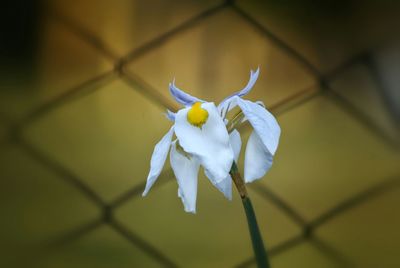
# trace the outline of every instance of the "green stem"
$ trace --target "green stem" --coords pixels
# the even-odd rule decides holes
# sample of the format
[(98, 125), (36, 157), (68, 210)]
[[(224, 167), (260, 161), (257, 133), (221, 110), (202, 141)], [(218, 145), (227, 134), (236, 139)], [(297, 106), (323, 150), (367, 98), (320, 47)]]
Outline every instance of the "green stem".
[(244, 208), (246, 215), (247, 220), (250, 234), (254, 253), (258, 268), (268, 268), (270, 267), (267, 254), (263, 242), (258, 226), (255, 213), (250, 199), (247, 192), (244, 182), (238, 170), (237, 166), (235, 162), (233, 162), (230, 172), (232, 178), (241, 197)]
[(251, 201), (249, 197), (247, 197), (242, 199), (242, 201), (246, 215), (249, 229), (253, 247), (254, 252), (256, 261), (259, 268), (268, 268), (270, 267), (266, 250), (265, 250), (263, 242), (260, 231), (259, 230), (256, 218), (253, 207)]

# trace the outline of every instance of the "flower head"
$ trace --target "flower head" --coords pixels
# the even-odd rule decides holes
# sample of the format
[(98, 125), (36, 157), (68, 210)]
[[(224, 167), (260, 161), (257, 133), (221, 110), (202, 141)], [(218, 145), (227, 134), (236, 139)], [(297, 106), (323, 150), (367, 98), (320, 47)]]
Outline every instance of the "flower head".
[[(245, 158), (245, 182), (251, 182), (264, 176), (271, 166), (273, 157), (278, 145), (280, 133), (280, 128), (273, 115), (268, 112), (263, 105), (258, 102), (252, 102), (241, 98), (249, 92), (258, 78), (259, 72), (258, 68), (255, 72), (251, 71), (249, 81), (246, 87), (240, 91), (233, 94), (225, 99), (216, 107), (214, 103), (201, 100), (186, 93), (176, 87), (174, 81), (170, 85), (170, 92), (177, 102), (185, 106), (176, 113), (167, 110), (167, 118), (174, 123), (171, 128), (155, 147), (151, 160), (150, 170), (143, 196), (146, 195), (160, 174), (168, 155), (170, 151), (170, 162), (178, 183), (178, 194), (184, 205), (185, 211), (195, 213), (196, 209), (197, 185), (197, 179), (200, 166), (204, 168), (205, 173), (214, 186), (224, 194), (228, 199), (232, 199), (232, 180), (229, 174), (233, 161), (237, 162), (241, 147), (241, 137), (235, 127), (248, 120), (254, 129), (247, 143)], [(229, 122), (226, 118), (226, 114), (236, 106), (242, 111)], [(172, 140), (175, 133), (176, 139)]]

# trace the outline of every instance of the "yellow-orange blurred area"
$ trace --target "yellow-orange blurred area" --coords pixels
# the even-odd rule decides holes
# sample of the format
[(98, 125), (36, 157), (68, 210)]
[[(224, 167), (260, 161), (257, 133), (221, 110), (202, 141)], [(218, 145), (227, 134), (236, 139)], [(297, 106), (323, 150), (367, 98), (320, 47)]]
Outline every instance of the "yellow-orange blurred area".
[[(297, 267), (400, 267), (400, 30), (400, 4), (395, 1), (280, 1), (155, 0), (79, 1), (53, 0), (28, 7), (14, 6), (15, 15), (2, 22), (14, 34), (4, 34), (2, 56), (0, 91), (0, 267), (7, 267), (232, 267), (256, 267), (241, 201), (235, 190), (233, 201), (229, 201), (200, 173), (196, 215), (186, 214), (177, 195), (177, 184), (168, 161), (161, 176), (147, 197), (141, 198), (154, 146), (172, 125), (164, 116), (166, 109), (176, 110), (180, 107), (169, 94), (168, 85), (175, 77), (176, 85), (196, 97), (217, 103), (246, 84), (251, 70), (260, 67), (260, 77), (247, 99), (263, 101), (276, 117), (282, 129), (281, 141), (271, 171), (262, 179), (248, 186), (263, 237), (274, 268)], [(14, 29), (21, 17), (28, 16), (28, 32), (22, 31), (22, 46), (6, 41), (16, 36)], [(244, 151), (250, 128), (246, 125), (240, 129), (243, 143), (239, 166), (243, 171)]]

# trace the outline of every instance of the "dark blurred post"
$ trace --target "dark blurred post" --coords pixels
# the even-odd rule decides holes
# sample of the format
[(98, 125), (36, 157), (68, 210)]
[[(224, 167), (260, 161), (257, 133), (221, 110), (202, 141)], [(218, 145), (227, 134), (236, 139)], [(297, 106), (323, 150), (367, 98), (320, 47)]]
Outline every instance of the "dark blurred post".
[(27, 0), (5, 0), (1, 2), (0, 15), (0, 89), (4, 89), (9, 85), (20, 84), (21, 82), (28, 81), (33, 77), (35, 69), (35, 61), (40, 19), (41, 1)]

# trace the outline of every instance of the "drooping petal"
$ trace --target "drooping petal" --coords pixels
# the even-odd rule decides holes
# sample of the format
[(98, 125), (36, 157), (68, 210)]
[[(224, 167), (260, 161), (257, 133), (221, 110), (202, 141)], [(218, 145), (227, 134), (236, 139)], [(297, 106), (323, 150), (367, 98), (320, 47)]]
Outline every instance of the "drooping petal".
[(268, 151), (258, 135), (254, 130), (248, 140), (245, 153), (245, 159), (244, 174), (245, 182), (248, 183), (263, 177), (270, 168), (272, 166), (273, 158), (272, 154)]
[(251, 90), (258, 78), (259, 72), (259, 68), (257, 68), (257, 69), (254, 73), (251, 69), (250, 73), (250, 77), (248, 83), (243, 89), (239, 91), (234, 93), (223, 100), (218, 106), (218, 110), (219, 110), (222, 117), (225, 117), (226, 113), (230, 111), (236, 105), (232, 105), (231, 101), (235, 101), (231, 98), (235, 96), (242, 97), (248, 94)]
[(174, 128), (172, 126), (171, 128), (163, 138), (157, 143), (155, 147), (151, 158), (150, 169), (147, 179), (146, 186), (142, 196), (145, 196), (153, 185), (159, 176), (161, 172), (167, 157), (171, 143), (172, 137), (174, 132)]
[[(226, 198), (230, 200), (232, 200), (232, 179), (230, 175), (229, 175), (219, 183), (215, 181), (215, 180), (210, 173), (206, 170), (205, 169), (205, 174), (216, 188), (223, 193)], [(237, 163), (241, 148), (241, 140), (239, 132), (235, 129), (229, 136), (231, 145), (234, 153), (234, 158)]]
[(208, 170), (207, 171), (205, 168), (204, 173), (206, 176), (214, 186), (215, 187), (229, 200), (232, 200), (232, 180), (230, 176), (231, 175), (229, 175), (218, 183), (215, 179)]
[(171, 147), (170, 158), (170, 163), (178, 183), (178, 195), (181, 199), (183, 203), (185, 211), (187, 212), (196, 213), (197, 184), (198, 173), (200, 164), (195, 157), (188, 158), (188, 157), (180, 153), (176, 148), (176, 142), (173, 142)]
[(230, 145), (228, 132), (222, 119), (219, 115), (214, 103), (204, 103), (200, 106), (208, 112), (208, 117), (206, 121), (200, 128), (190, 124), (187, 119), (187, 115), (190, 108), (187, 108), (179, 110), (176, 115), (175, 126), (175, 132), (181, 145), (185, 151), (198, 157), (199, 160), (202, 166), (215, 178), (216, 182), (220, 182), (228, 176), (234, 157), (233, 151)]
[(171, 94), (177, 102), (183, 105), (188, 106), (189, 106), (196, 102), (204, 102), (204, 101), (197, 98), (186, 93), (180, 89), (175, 86), (175, 80), (173, 80), (173, 82), (169, 84), (169, 89)]
[(166, 115), (167, 119), (173, 122), (175, 121), (175, 118), (176, 114), (171, 111), (168, 109), (167, 108), (167, 112)]
[(244, 100), (238, 97), (234, 97), (237, 103), (241, 109), (245, 116), (249, 121), (252, 126), (266, 148), (273, 156), (277, 149), (278, 144), (281, 130), (274, 116), (269, 112), (265, 108), (258, 104), (247, 100)]
[(239, 133), (236, 129), (232, 131), (229, 136), (230, 136), (230, 142), (234, 153), (234, 157), (236, 163), (237, 162), (240, 154), (242, 142), (241, 141), (240, 133)]

